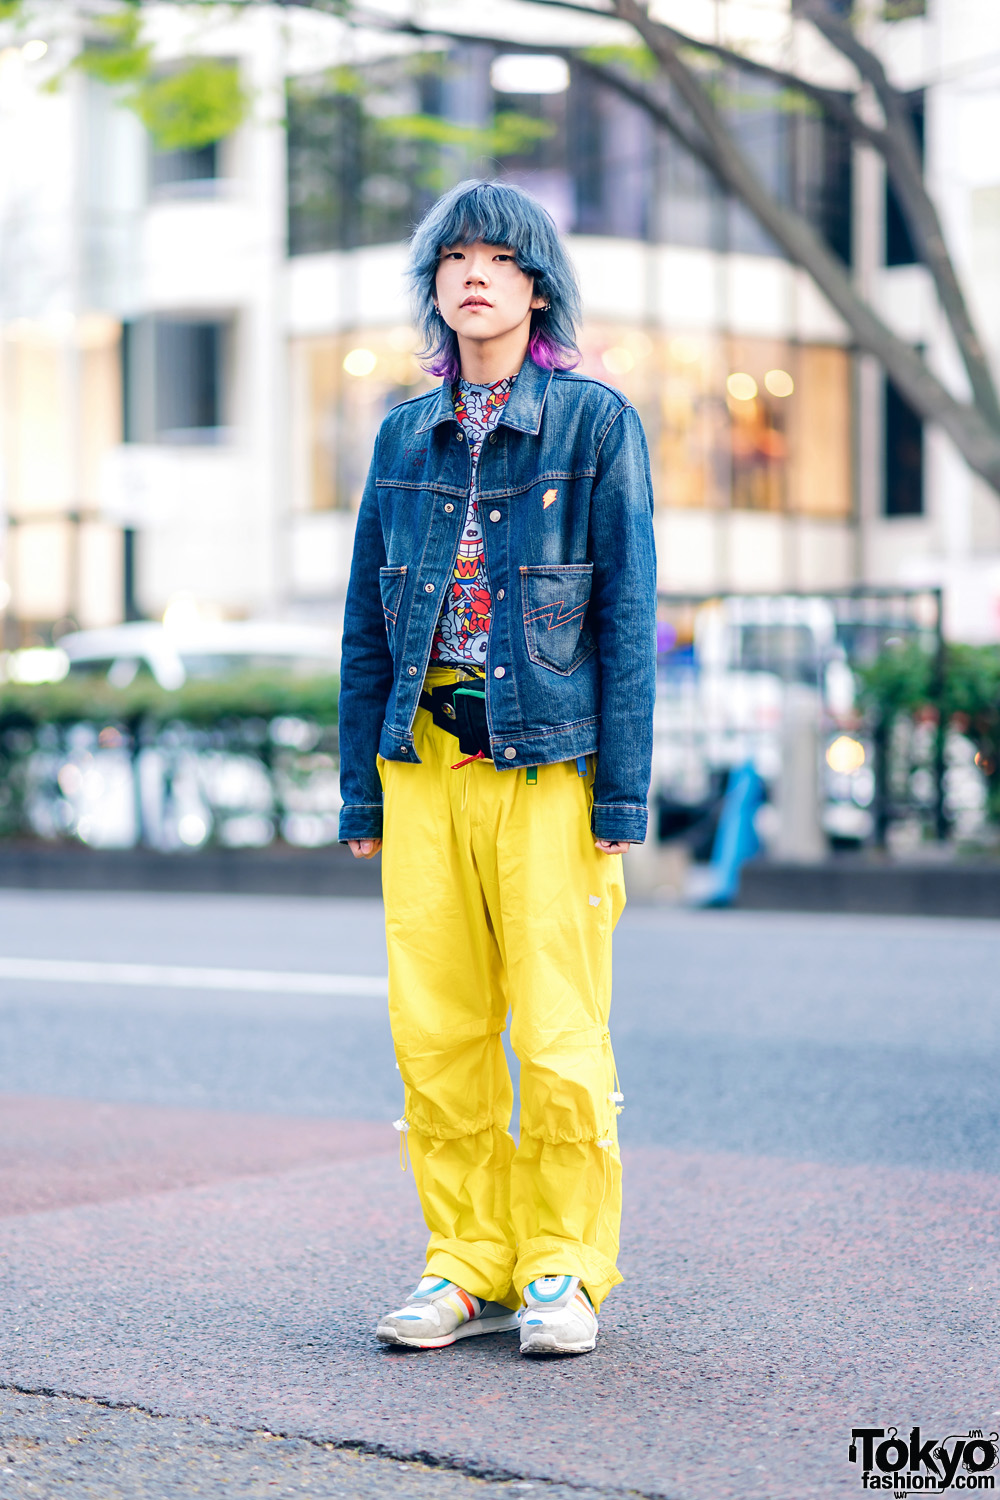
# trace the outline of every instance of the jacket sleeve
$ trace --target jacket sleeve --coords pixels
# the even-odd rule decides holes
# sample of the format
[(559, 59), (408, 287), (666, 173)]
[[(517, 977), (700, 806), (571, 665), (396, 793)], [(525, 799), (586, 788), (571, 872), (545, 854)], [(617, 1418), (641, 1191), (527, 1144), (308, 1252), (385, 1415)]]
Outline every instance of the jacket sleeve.
[(600, 732), (592, 820), (594, 836), (608, 840), (639, 842), (645, 839), (652, 753), (652, 732), (656, 674), (656, 560), (652, 519), (653, 501), (647, 446), (636, 410), (625, 405), (611, 423), (601, 443), (591, 501), (591, 550), (594, 564), (589, 622), (596, 640), (601, 665)]
[(341, 810), (339, 826), (339, 841), (382, 837), (382, 788), (377, 766), (378, 745), (393, 678), (393, 665), (387, 639), (378, 570), (387, 563), (375, 482), (378, 441), (359, 510), (346, 603), (341, 658), (341, 676), (338, 717), (339, 722)]

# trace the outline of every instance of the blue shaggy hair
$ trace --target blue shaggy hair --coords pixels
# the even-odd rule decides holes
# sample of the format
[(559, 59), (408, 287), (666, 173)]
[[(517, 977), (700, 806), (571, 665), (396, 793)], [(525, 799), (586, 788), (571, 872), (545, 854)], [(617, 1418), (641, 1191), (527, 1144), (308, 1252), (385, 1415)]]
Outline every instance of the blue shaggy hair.
[(416, 229), (411, 240), (408, 273), (414, 301), (415, 320), (424, 340), (423, 361), (428, 372), (454, 380), (460, 371), (458, 340), (434, 306), (435, 280), (442, 248), (480, 241), (513, 249), (518, 266), (534, 279), (534, 292), (548, 300), (549, 308), (532, 312), (529, 353), (535, 362), (546, 369), (569, 369), (579, 362), (580, 354), (576, 341), (576, 327), (580, 318), (580, 299), (576, 276), (550, 216), (531, 195), (511, 184), (468, 179), (447, 193), (430, 209)]

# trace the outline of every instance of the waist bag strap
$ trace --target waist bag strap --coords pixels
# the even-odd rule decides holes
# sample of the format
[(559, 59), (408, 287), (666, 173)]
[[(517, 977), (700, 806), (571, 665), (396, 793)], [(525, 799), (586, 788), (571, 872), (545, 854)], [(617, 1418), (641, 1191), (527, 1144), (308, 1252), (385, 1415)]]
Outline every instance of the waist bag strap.
[(452, 683), (422, 690), (420, 697), (420, 705), (429, 710), (435, 724), (457, 738), (460, 749), (464, 755), (475, 756), (479, 753), (492, 760), (486, 714), (485, 687), (456, 683)]

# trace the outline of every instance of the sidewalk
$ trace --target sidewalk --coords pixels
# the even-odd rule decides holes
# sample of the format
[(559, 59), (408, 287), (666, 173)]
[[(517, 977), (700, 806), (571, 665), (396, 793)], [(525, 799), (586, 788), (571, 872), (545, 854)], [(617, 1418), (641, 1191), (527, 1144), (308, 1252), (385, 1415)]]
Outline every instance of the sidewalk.
[[(562, 1488), (687, 1500), (786, 1500), (861, 1493), (860, 1472), (846, 1458), (852, 1425), (919, 1425), (937, 1436), (996, 1425), (1000, 1215), (1000, 1184), (995, 1177), (905, 1168), (822, 1166), (773, 1158), (639, 1146), (626, 1155), (628, 1206), (621, 1263), (627, 1280), (608, 1303), (597, 1353), (584, 1359), (531, 1364), (518, 1356), (516, 1337), (466, 1342), (428, 1356), (382, 1350), (372, 1336), (376, 1314), (411, 1284), (423, 1247), (411, 1176), (400, 1173), (394, 1132), (384, 1126), (120, 1105), (7, 1098), (0, 1113), (0, 1158), (28, 1163), (20, 1178), (0, 1181), (5, 1214), (0, 1220), (0, 1386), (88, 1398), (168, 1417), (161, 1466), (123, 1495), (257, 1494), (267, 1433), (303, 1441), (299, 1493), (466, 1498), (454, 1475), (492, 1477), (477, 1493), (562, 1495)], [(66, 1495), (62, 1479), (39, 1489), (48, 1450), (28, 1442), (38, 1409), (0, 1389), (0, 1435), (23, 1437), (6, 1472), (25, 1495)], [(323, 1444), (436, 1465), (441, 1472), (345, 1469), (338, 1453), (322, 1468)], [(134, 1474), (152, 1440), (143, 1424), (104, 1417), (104, 1452), (131, 1451)], [(205, 1447), (226, 1453), (226, 1488), (195, 1489), (193, 1475)], [(188, 1488), (166, 1486), (179, 1454), (190, 1459)], [(281, 1474), (258, 1490), (281, 1494)]]

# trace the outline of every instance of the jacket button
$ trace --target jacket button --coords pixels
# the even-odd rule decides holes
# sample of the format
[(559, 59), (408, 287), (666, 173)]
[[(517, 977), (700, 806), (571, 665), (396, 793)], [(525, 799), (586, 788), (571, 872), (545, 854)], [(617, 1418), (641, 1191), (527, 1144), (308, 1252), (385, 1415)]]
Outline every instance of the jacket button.
[(505, 675), (505, 668), (502, 666), (498, 666), (494, 669), (494, 673), (493, 675), (497, 678), (503, 678)]
[(517, 753), (516, 748), (508, 745), (503, 752), (505, 759), (512, 759), (516, 757)]
[(417, 675), (417, 670), (416, 666), (410, 666), (408, 669), (408, 675), (413, 676)]
[(433, 583), (429, 582), (424, 586), (424, 591), (428, 593), (432, 593), (435, 591), (435, 587)]
[(444, 512), (451, 514), (454, 510), (454, 506), (451, 502), (444, 504)]
[(464, 441), (464, 434), (460, 429), (456, 434), (456, 440), (460, 442)]
[(399, 753), (404, 756), (408, 754), (408, 747), (404, 745), (400, 747)]
[(497, 440), (497, 436), (495, 432), (489, 434), (489, 438), (488, 440), (490, 444), (495, 444)]
[(501, 588), (497, 593), (497, 600), (503, 600), (505, 596), (505, 590)]
[(490, 522), (498, 522), (501, 518), (501, 512), (498, 510), (492, 510), (489, 515)]

